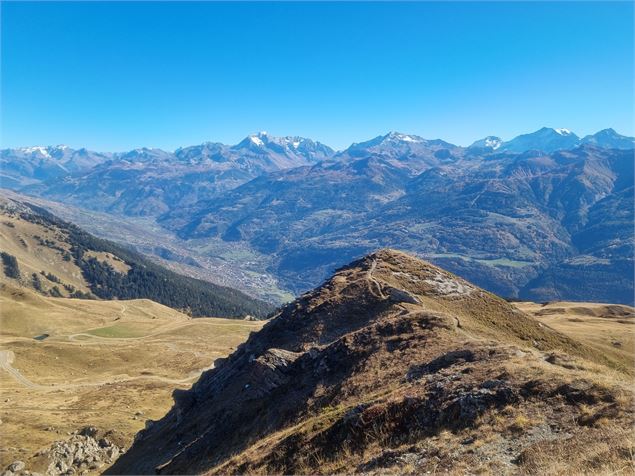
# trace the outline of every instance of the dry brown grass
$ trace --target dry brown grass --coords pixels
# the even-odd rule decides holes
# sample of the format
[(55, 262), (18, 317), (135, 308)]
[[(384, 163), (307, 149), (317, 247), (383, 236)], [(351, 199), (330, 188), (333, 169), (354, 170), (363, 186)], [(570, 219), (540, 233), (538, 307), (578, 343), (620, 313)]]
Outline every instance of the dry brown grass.
[[(195, 404), (179, 405), (164, 418), (156, 431), (147, 431), (114, 470), (151, 473), (159, 464), (166, 472), (220, 474), (434, 474), (558, 474), (558, 465), (568, 464), (582, 475), (626, 465), (628, 450), (597, 445), (596, 437), (606, 437), (614, 447), (620, 435), (631, 434), (634, 410), (626, 406), (632, 393), (628, 376), (616, 368), (610, 370), (600, 351), (559, 333), (499, 299), (432, 266), (397, 252), (384, 251), (359, 261), (341, 271), (331, 280), (287, 307), (220, 368), (197, 387)], [(293, 358), (276, 365), (263, 359), (272, 348), (292, 353)], [(580, 452), (586, 444), (597, 454), (582, 456), (561, 450), (565, 446)], [(230, 405), (238, 397), (241, 404)], [(175, 455), (166, 461), (165, 454)]]
[[(121, 437), (121, 444), (128, 446), (137, 432), (144, 427), (145, 419), (159, 419), (172, 405), (171, 393), (176, 388), (188, 388), (196, 379), (202, 369), (208, 367), (216, 358), (226, 356), (253, 331), (261, 328), (261, 323), (220, 319), (192, 319), (171, 309), (148, 300), (116, 301), (93, 301), (47, 298), (26, 290), (5, 285), (0, 292), (0, 350), (11, 350), (15, 355), (14, 367), (39, 388), (27, 388), (0, 369), (0, 411), (2, 439), (0, 454), (0, 468), (18, 459), (27, 462), (28, 469), (43, 471), (47, 465), (33, 455), (56, 440), (68, 438), (68, 434), (89, 424), (105, 430), (115, 430)], [(100, 337), (91, 331), (111, 328), (119, 325), (120, 333), (113, 337)], [(51, 337), (38, 342), (33, 337), (47, 332)]]
[(546, 305), (536, 303), (524, 302), (514, 304), (520, 309), (535, 317), (537, 321), (581, 342), (599, 351), (613, 362), (615, 368), (622, 372), (626, 372), (632, 375), (635, 367), (635, 309), (629, 306), (596, 303), (564, 302), (553, 302)]
[[(66, 296), (70, 293), (64, 288), (63, 284), (72, 285), (75, 289), (85, 292), (89, 291), (80, 269), (72, 260), (68, 261), (63, 259), (63, 255), (71, 251), (66, 239), (65, 233), (54, 226), (48, 227), (25, 220), (2, 210), (0, 228), (0, 249), (16, 257), (19, 264), (21, 276), (19, 285), (33, 289), (32, 278), (33, 273), (39, 276), (43, 290), (48, 291), (56, 285), (62, 295)], [(54, 282), (41, 275), (41, 271), (53, 274), (64, 284)], [(16, 284), (15, 280), (8, 278), (0, 271), (0, 283), (7, 283)], [(51, 242), (51, 246), (43, 244), (39, 240)], [(7, 226), (8, 222), (13, 226)]]
[(632, 431), (626, 431), (621, 428), (612, 428), (608, 425), (594, 431), (583, 434), (579, 434), (563, 443), (558, 442), (540, 443), (527, 448), (521, 455), (524, 470), (526, 474), (546, 474), (555, 476), (584, 475), (624, 475), (635, 474), (635, 444)]

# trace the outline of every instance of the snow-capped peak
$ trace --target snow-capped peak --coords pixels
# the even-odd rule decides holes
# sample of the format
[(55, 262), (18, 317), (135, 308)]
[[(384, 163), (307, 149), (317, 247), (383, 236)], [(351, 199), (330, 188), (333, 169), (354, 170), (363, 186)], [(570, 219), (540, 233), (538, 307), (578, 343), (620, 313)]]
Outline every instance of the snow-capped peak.
[(285, 137), (276, 137), (269, 139), (274, 143), (280, 146), (285, 147), (291, 149), (297, 149), (304, 143), (309, 140), (299, 137), (295, 136), (287, 136)]
[(310, 142), (309, 140), (295, 136), (287, 136), (283, 137), (271, 136), (265, 131), (262, 131), (257, 134), (248, 135), (248, 140), (253, 144), (259, 147), (274, 145), (288, 149), (296, 150), (301, 147), (303, 143)]
[(265, 144), (264, 143), (260, 137), (263, 134), (261, 133), (257, 134), (259, 135), (251, 135), (249, 136), (249, 140), (254, 144), (260, 147), (261, 147)]
[(485, 148), (493, 150), (499, 149), (503, 143), (502, 138), (495, 136), (488, 136), (480, 140), (474, 142), (470, 147), (475, 148)]
[(555, 131), (557, 133), (564, 136), (569, 135), (571, 135), (571, 131), (565, 128), (556, 128)]
[(413, 143), (420, 143), (424, 140), (419, 137), (392, 131), (385, 138), (385, 140), (392, 141), (397, 141)]
[(44, 146), (32, 146), (30, 147), (24, 147), (17, 149), (20, 151), (24, 153), (31, 154), (38, 153), (46, 157), (50, 157), (49, 148)]
[(498, 149), (501, 145), (502, 144), (502, 140), (501, 139), (497, 137), (490, 136), (485, 139), (485, 146), (488, 147), (492, 148), (494, 150)]

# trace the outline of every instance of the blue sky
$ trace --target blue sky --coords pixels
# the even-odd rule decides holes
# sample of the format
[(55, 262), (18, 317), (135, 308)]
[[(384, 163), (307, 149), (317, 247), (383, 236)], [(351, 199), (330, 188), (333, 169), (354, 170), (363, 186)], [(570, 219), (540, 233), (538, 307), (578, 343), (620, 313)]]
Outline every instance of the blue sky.
[(570, 128), (582, 136), (610, 126), (624, 134), (634, 134), (633, 49), (633, 6), (632, 2), (444, 3), (151, 3), (2, 3), (2, 133), (1, 146), (65, 144), (115, 152), (145, 145), (170, 149), (211, 140), (234, 144), (249, 133), (264, 130), (276, 135), (303, 135), (339, 148), (393, 130), (444, 139), (464, 146), (490, 133), (507, 138), (545, 126)]

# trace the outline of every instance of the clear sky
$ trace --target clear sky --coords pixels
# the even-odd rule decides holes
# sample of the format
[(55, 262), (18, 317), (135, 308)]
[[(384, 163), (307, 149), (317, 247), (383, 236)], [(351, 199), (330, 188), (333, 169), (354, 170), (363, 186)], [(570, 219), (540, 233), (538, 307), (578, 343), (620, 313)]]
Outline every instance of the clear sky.
[(161, 3), (15, 3), (1, 2), (2, 147), (60, 144), (114, 152), (144, 146), (169, 149), (209, 141), (235, 143), (249, 133), (265, 130), (275, 135), (299, 135), (313, 138), (338, 148), (394, 130), (466, 145), (488, 134), (507, 138), (545, 126), (570, 128), (581, 136), (609, 126), (624, 134), (634, 134), (633, 2), (491, 3)]

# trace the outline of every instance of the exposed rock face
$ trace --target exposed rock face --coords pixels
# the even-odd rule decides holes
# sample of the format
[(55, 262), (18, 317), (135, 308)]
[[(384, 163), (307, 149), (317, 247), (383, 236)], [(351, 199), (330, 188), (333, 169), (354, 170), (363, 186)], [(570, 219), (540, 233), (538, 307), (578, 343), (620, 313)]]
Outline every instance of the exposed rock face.
[(26, 465), (25, 464), (24, 462), (20, 461), (16, 461), (10, 465), (8, 469), (13, 472), (18, 472), (24, 470)]
[[(105, 466), (112, 464), (125, 449), (113, 441), (121, 442), (121, 436), (112, 431), (104, 431), (94, 427), (88, 426), (72, 434), (68, 439), (56, 441), (48, 448), (36, 453), (36, 467), (45, 468), (45, 476), (93, 474), (102, 471)], [(39, 472), (32, 471), (23, 461), (15, 461), (6, 468), (0, 475), (5, 476), (42, 476)]]
[[(579, 447), (594, 441), (611, 441), (598, 467), (608, 469), (611, 464), (625, 464), (632, 445), (624, 439), (632, 423), (632, 410), (623, 395), (633, 396), (624, 383), (603, 380), (601, 364), (613, 364), (599, 354), (535, 321), (504, 301), (443, 270), (399, 252), (384, 249), (341, 269), (323, 286), (298, 298), (213, 370), (206, 372), (191, 390), (175, 392), (172, 411), (139, 434), (133, 446), (107, 472), (113, 474), (250, 474), (383, 473), (387, 472), (419, 474), (433, 472), (548, 473), (550, 461), (564, 462), (582, 473), (589, 464)], [(570, 356), (566, 366), (548, 358), (555, 350)]]

